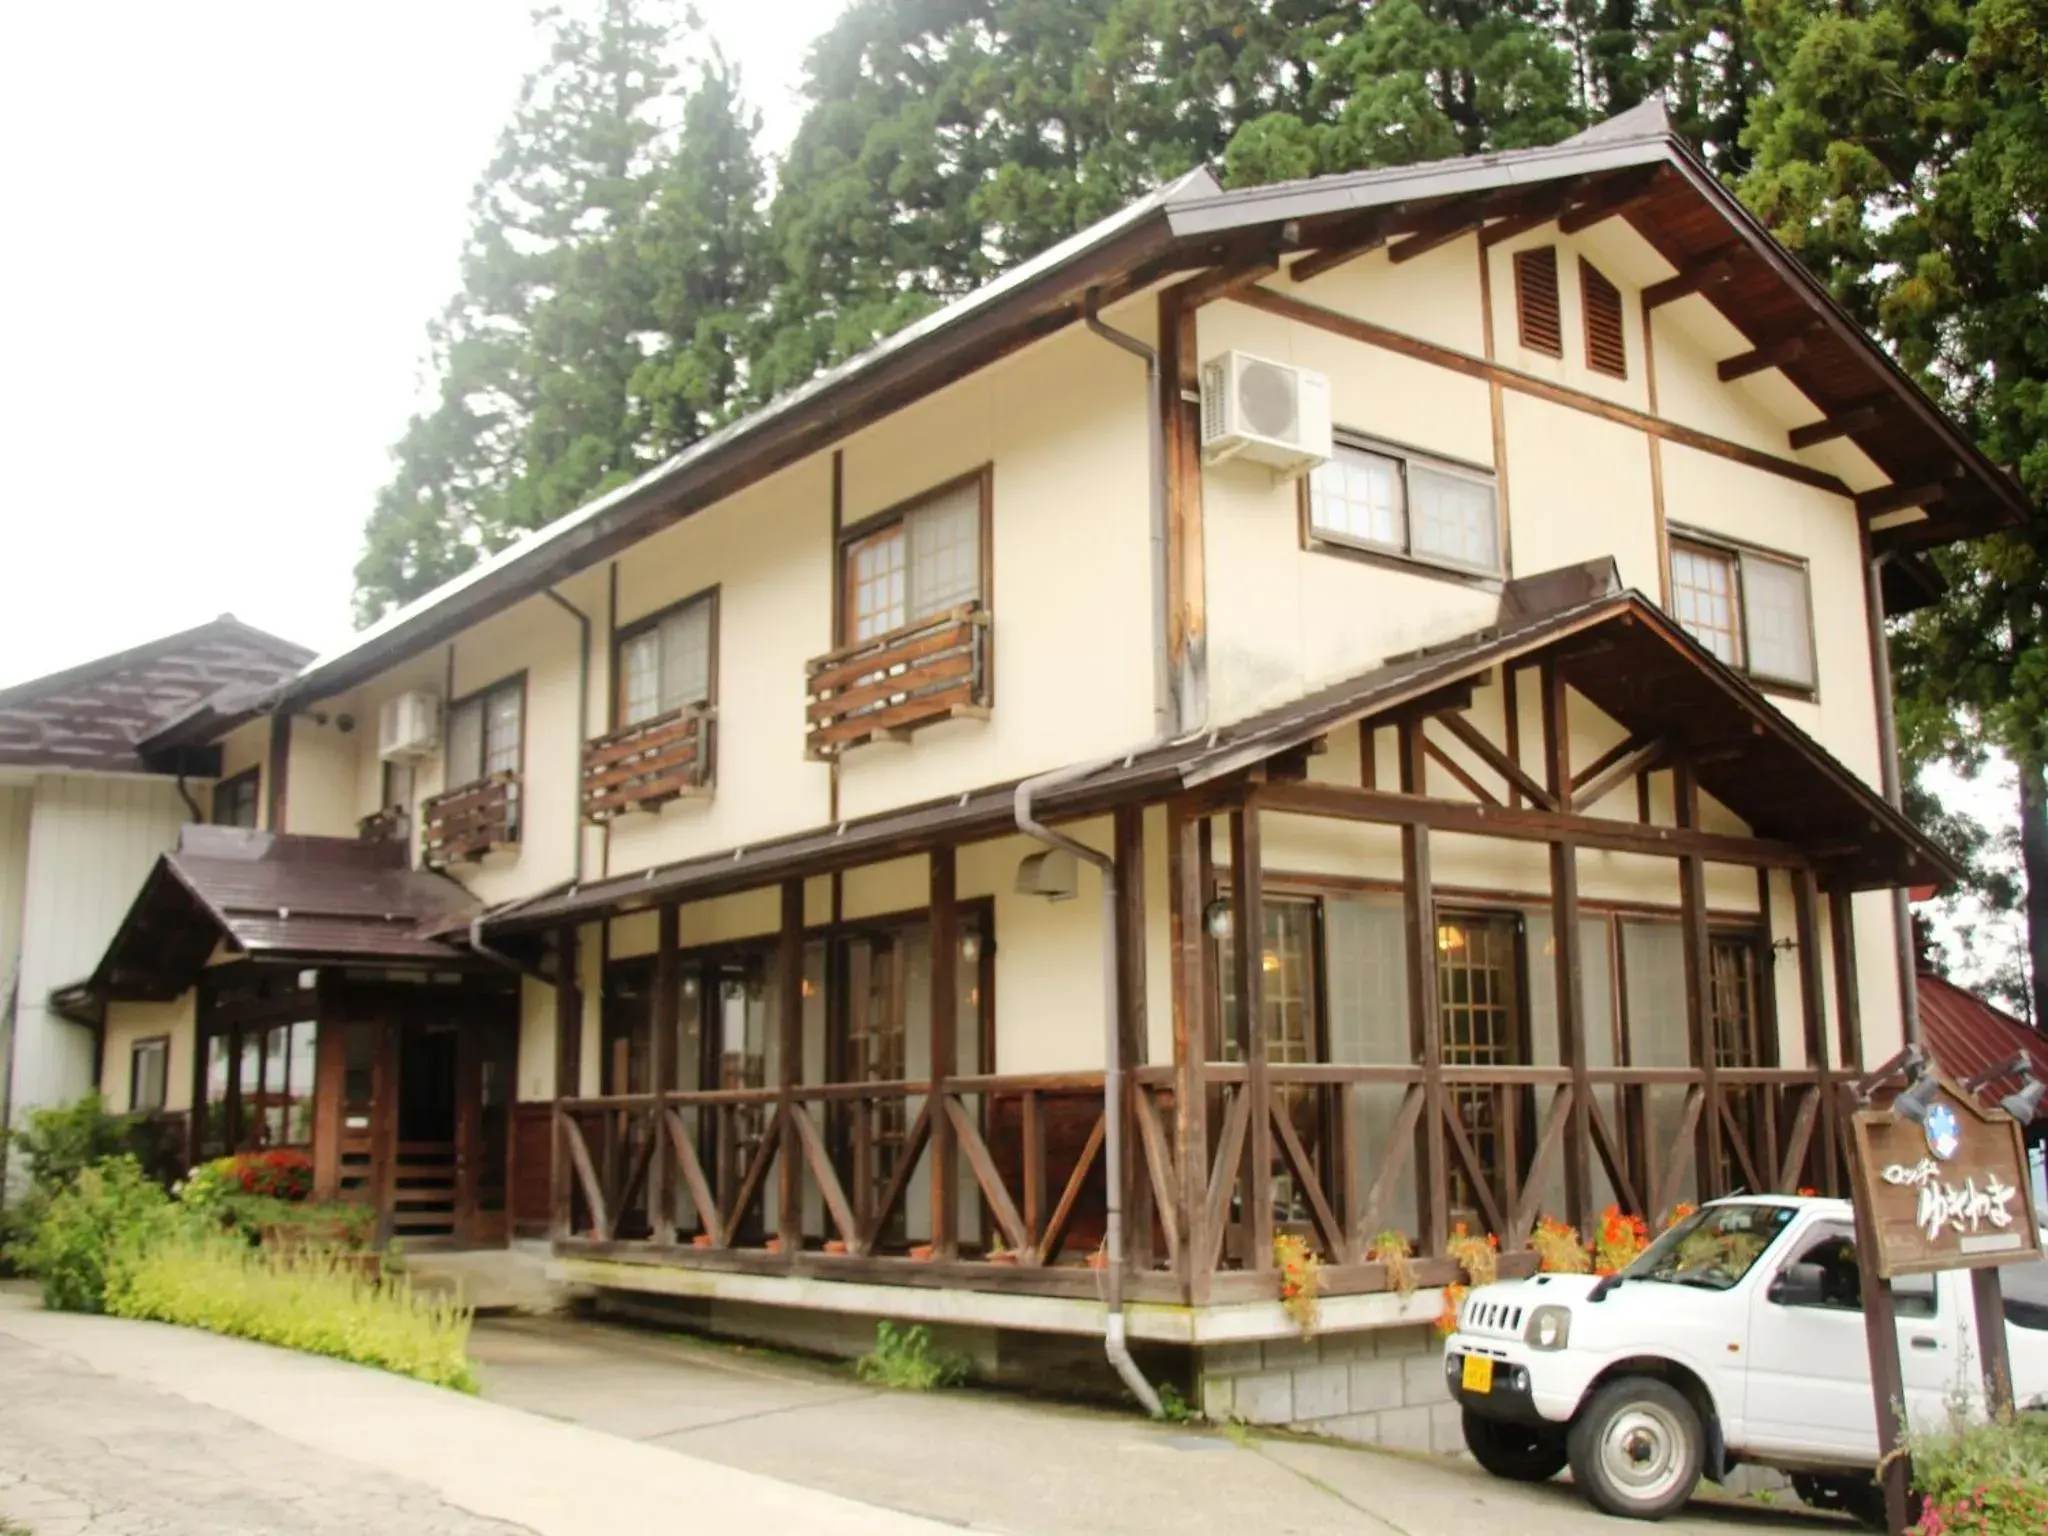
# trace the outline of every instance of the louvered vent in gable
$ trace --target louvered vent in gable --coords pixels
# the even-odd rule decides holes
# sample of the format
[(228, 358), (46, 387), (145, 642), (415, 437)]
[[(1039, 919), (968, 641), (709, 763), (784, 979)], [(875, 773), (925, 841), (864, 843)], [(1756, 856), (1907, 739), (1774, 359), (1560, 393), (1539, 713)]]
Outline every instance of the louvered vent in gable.
[(1524, 347), (1558, 357), (1563, 357), (1556, 247), (1547, 246), (1518, 252), (1514, 258), (1520, 341)]
[(1593, 370), (1619, 378), (1627, 378), (1627, 356), (1624, 333), (1621, 295), (1617, 287), (1582, 257), (1580, 264), (1582, 302), (1584, 310), (1587, 365)]

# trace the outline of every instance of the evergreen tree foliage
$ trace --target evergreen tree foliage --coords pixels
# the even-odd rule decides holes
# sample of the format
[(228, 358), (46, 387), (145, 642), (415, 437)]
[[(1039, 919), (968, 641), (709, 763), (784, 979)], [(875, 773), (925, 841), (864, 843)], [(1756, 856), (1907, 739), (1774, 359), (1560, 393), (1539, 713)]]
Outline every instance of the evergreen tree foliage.
[[(1745, 139), (1756, 160), (1744, 195), (1849, 308), (1889, 343), (1900, 362), (1973, 433), (1995, 462), (2011, 465), (2036, 503), (2048, 492), (2048, 79), (2048, 9), (2036, 0), (1898, 0), (1865, 6), (1777, 0), (1757, 7), (1772, 91), (1756, 100)], [(2032, 1017), (2048, 1015), (2048, 614), (2043, 532), (2038, 525), (1935, 555), (1949, 588), (1941, 602), (1903, 624), (1896, 649), (1902, 745), (1909, 762), (1942, 759), (1970, 772), (1995, 748), (2018, 770), (2017, 838), (2025, 877)], [(2018, 895), (1988, 883), (1979, 891), (1994, 905)]]

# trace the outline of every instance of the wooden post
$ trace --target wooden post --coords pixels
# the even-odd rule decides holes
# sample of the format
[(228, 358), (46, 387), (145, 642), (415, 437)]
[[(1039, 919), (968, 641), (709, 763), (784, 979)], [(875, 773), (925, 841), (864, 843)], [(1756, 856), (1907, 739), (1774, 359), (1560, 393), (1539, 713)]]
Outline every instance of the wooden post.
[(551, 1181), (552, 1229), (557, 1240), (569, 1235), (572, 1225), (573, 1179), (567, 1143), (567, 1116), (561, 1102), (579, 1094), (583, 1005), (580, 978), (580, 932), (573, 924), (557, 928), (555, 944), (556, 966), (555, 989), (555, 1104), (551, 1140)]
[[(1861, 1297), (1876, 1414), (1883, 1494), (1888, 1530), (1895, 1536), (1904, 1536), (1908, 1523), (1908, 1460), (1901, 1452), (1902, 1416), (1905, 1402), (1895, 1309), (1891, 1287), (1878, 1273), (1879, 1241), (1875, 1217), (1867, 1198), (1867, 1179), (1858, 1176), (1852, 1164), (1850, 1175), (1855, 1217), (1856, 1247), (1865, 1260), (1860, 1265)], [(1845, 1127), (1857, 1109), (1852, 1089), (1846, 1083), (1838, 1088), (1838, 1118)]]
[[(1680, 896), (1686, 1014), (1694, 1064), (1700, 1076), (1703, 1102), (1695, 1170), (1701, 1202), (1721, 1194), (1724, 1142), (1717, 1048), (1711, 1005), (1711, 947), (1706, 905), (1704, 860), (1689, 852), (1679, 857)], [(1699, 792), (1690, 764), (1682, 760), (1674, 768), (1674, 789), (1678, 823), (1683, 829), (1699, 829)], [(1664, 1213), (1645, 1212), (1653, 1223)]]
[[(1417, 1134), (1417, 1211), (1424, 1255), (1442, 1257), (1449, 1237), (1449, 1175), (1446, 1139), (1447, 1102), (1443, 1078), (1442, 1018), (1438, 995), (1436, 932), (1428, 826), (1404, 823), (1401, 833), (1404, 908), (1411, 1045), (1423, 1073), (1423, 1120)], [(1421, 721), (1409, 718), (1399, 724), (1398, 739), (1402, 793), (1426, 794), (1426, 762)]]
[(1174, 1113), (1177, 1212), (1182, 1235), (1180, 1284), (1184, 1298), (1191, 1305), (1207, 1301), (1211, 1280), (1203, 1260), (1210, 1248), (1205, 1214), (1209, 1159), (1206, 1065), (1210, 1048), (1204, 1022), (1207, 1003), (1205, 910), (1207, 891), (1201, 836), (1203, 822), (1183, 800), (1168, 805), (1167, 821), (1169, 902), (1172, 963), (1172, 1021), (1175, 1076)]
[(777, 956), (778, 980), (778, 1083), (781, 1112), (781, 1143), (777, 1153), (779, 1230), (783, 1260), (791, 1265), (802, 1246), (803, 1150), (794, 1115), (806, 1112), (793, 1093), (802, 1078), (803, 971), (804, 949), (804, 882), (800, 877), (782, 881)]
[(322, 998), (320, 1030), (316, 1040), (315, 1090), (312, 1134), (313, 1200), (326, 1203), (338, 1199), (347, 1035), (347, 1025), (329, 998)]
[(1843, 887), (1829, 890), (1831, 935), (1837, 1005), (1840, 1066), (1845, 1074), (1859, 1074), (1865, 1065), (1860, 1014), (1860, 995), (1852, 893)]
[(1200, 386), (1196, 312), (1178, 287), (1162, 290), (1158, 302), (1159, 388), (1168, 501), (1167, 552), (1167, 644), (1173, 702), (1172, 719), (1184, 724), (1201, 722), (1207, 718), (1205, 549), (1199, 400)]
[(929, 854), (930, 962), (930, 1077), (931, 1237), (935, 1258), (944, 1261), (958, 1257), (959, 1195), (957, 1135), (946, 1109), (951, 1079), (957, 1073), (957, 1023), (959, 940), (955, 851), (950, 845), (935, 849)]
[[(1587, 1230), (1592, 1213), (1593, 1090), (1586, 1032), (1583, 965), (1579, 929), (1579, 897), (1575, 843), (1562, 838), (1549, 844), (1555, 996), (1560, 1063), (1571, 1072), (1571, 1111), (1564, 1150), (1567, 1220), (1581, 1231)], [(1572, 781), (1567, 684), (1552, 661), (1545, 660), (1540, 669), (1546, 786), (1559, 808), (1571, 807)], [(1510, 699), (1513, 695), (1513, 673), (1506, 674)]]
[(1816, 1171), (1816, 1186), (1834, 1194), (1841, 1188), (1837, 1151), (1838, 1141), (1838, 1113), (1828, 1052), (1825, 990), (1820, 967), (1817, 898), (1814, 876), (1809, 869), (1799, 868), (1790, 871), (1804, 1046), (1809, 1068), (1817, 1073), (1820, 1110), (1817, 1151), (1809, 1151)]
[[(1117, 995), (1121, 1065), (1127, 1070), (1145, 1063), (1148, 1056), (1147, 981), (1145, 942), (1145, 905), (1144, 812), (1142, 806), (1120, 806), (1114, 812), (1114, 854), (1118, 901), (1116, 913), (1119, 968)], [(1127, 1216), (1125, 1246), (1130, 1265), (1140, 1271), (1152, 1266), (1153, 1188), (1141, 1139), (1137, 1135), (1131, 1107), (1138, 1094), (1147, 1091), (1126, 1079), (1125, 1103), (1117, 1107), (1125, 1128), (1121, 1205)]]
[(1982, 1373), (1989, 1410), (1994, 1418), (2010, 1419), (2015, 1410), (2015, 1403), (2000, 1272), (1995, 1266), (1970, 1271)]
[(675, 1090), (680, 1019), (679, 908), (667, 903), (657, 910), (657, 938), (649, 1041), (650, 1087), (657, 1101), (647, 1130), (654, 1140), (647, 1173), (647, 1194), (651, 1233), (655, 1243), (673, 1243), (676, 1235), (676, 1201), (669, 1178), (674, 1155), (666, 1125), (667, 1107), (663, 1097)]
[(1248, 1223), (1245, 1267), (1261, 1271), (1273, 1267), (1272, 1144), (1271, 1095), (1268, 1080), (1268, 1044), (1264, 1002), (1263, 942), (1265, 934), (1260, 816), (1255, 804), (1233, 809), (1230, 814), (1233, 961), (1248, 1112), (1242, 1200)]

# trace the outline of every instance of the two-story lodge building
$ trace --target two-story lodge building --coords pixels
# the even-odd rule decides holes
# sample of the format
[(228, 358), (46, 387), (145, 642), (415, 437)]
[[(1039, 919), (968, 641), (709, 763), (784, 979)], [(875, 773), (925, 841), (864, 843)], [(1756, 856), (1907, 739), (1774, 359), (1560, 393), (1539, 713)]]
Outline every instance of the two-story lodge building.
[[(546, 1238), (560, 1277), (730, 1331), (821, 1343), (900, 1317), (964, 1328), (996, 1365), (1049, 1338), (1130, 1340), (1149, 1373), (1199, 1372), (1256, 1418), (1261, 1340), (1285, 1340), (1271, 1239), (1296, 1232), (1322, 1254), (1324, 1364), (1373, 1330), (1427, 1320), (1456, 1227), (1495, 1234), (1513, 1273), (1542, 1214), (1589, 1224), (1609, 1202), (1656, 1219), (1683, 1199), (1840, 1182), (1831, 1080), (1892, 1052), (1912, 1028), (1902, 889), (1954, 873), (1899, 810), (1883, 623), (1939, 590), (1923, 552), (2030, 516), (2024, 500), (1720, 185), (1649, 106), (1553, 147), (1228, 192), (1197, 170), (382, 619), (252, 707), (207, 718), (223, 776), (258, 784), (256, 830), (196, 829), (161, 863), (73, 1007), (104, 1010), (106, 1092), (119, 1104), (130, 1042), (164, 1039), (195, 1156), (247, 1143), (308, 1145), (322, 1190), (374, 1203), (388, 1232), (476, 1244)], [(1354, 1434), (1389, 1433), (1401, 1392), (1334, 1401)], [(1376, 1254), (1387, 1231), (1412, 1242), (1423, 1291), (1399, 1292)], [(1299, 1379), (1282, 1418), (1338, 1420)]]

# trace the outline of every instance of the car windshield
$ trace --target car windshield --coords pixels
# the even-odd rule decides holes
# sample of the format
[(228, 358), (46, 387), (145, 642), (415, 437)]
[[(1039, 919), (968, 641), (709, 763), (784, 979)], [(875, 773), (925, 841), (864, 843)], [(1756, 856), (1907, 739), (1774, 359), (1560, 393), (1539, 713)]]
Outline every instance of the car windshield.
[(1726, 1291), (1739, 1283), (1775, 1239), (1787, 1228), (1796, 1213), (1795, 1207), (1766, 1204), (1738, 1204), (1707, 1206), (1669, 1229), (1621, 1273), (1630, 1282), (1646, 1280)]

